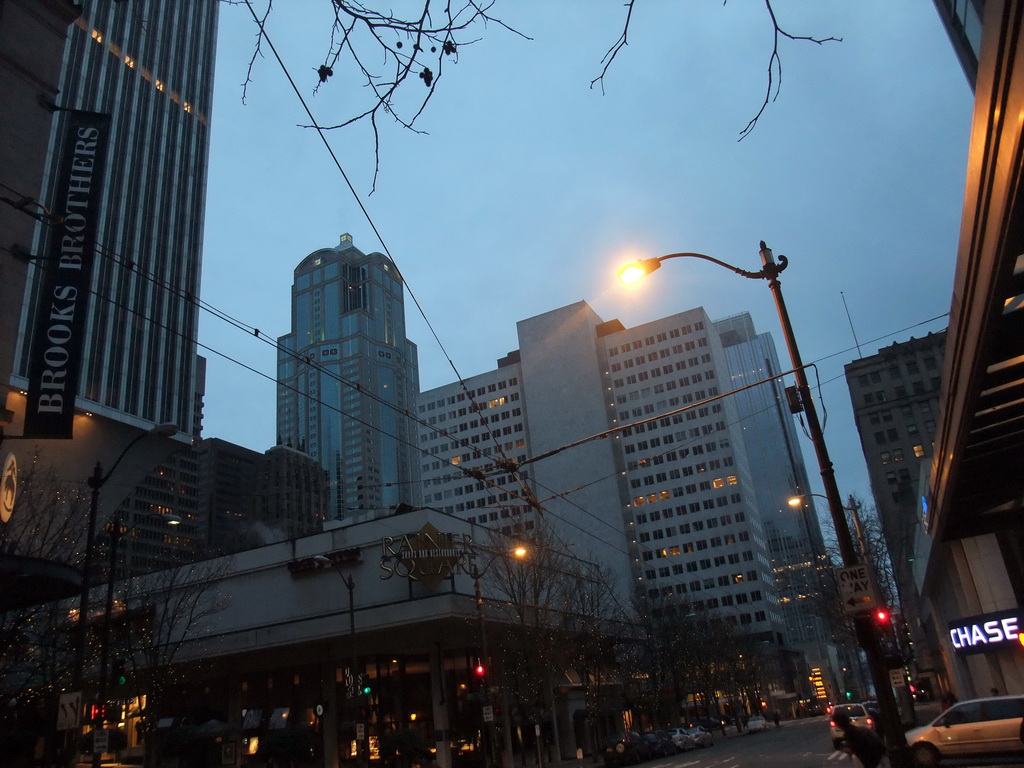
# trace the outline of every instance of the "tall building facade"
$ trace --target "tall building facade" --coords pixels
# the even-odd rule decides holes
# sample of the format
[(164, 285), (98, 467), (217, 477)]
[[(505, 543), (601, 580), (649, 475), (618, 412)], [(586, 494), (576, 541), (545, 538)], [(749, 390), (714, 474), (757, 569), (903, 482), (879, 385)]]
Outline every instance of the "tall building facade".
[[(714, 322), (722, 344), (730, 373), (730, 390), (755, 385), (734, 395), (739, 419), (743, 426), (746, 450), (757, 459), (750, 462), (756, 501), (764, 525), (788, 641), (799, 645), (832, 643), (833, 635), (823, 603), (822, 578), (831, 578), (823, 538), (797, 433), (781, 379), (775, 378), (782, 370), (774, 343), (769, 333), (757, 334), (748, 312)], [(794, 508), (788, 501), (798, 497), (802, 503)]]
[[(50, 163), (55, 164), (69, 109), (110, 114), (111, 131), (96, 231), (96, 246), (78, 392), (79, 406), (94, 413), (141, 426), (172, 422), (186, 435), (193, 433), (197, 316), (209, 132), (218, 5), (215, 0), (180, 3), (169, 0), (140, 0), (128, 3), (85, 0), (66, 47), (51, 140)], [(16, 382), (25, 386), (33, 334), (22, 337), (17, 356)], [(28, 291), (23, 327), (31, 326), (41, 282), (34, 277)], [(52, 206), (56, 168), (50, 167), (42, 201)], [(33, 249), (45, 257), (46, 228), (39, 228)]]
[[(473, 522), (502, 530), (529, 529), (531, 520), (542, 513), (580, 556), (609, 564), (625, 593), (655, 605), (713, 611), (777, 646), (782, 644), (783, 624), (765, 526), (760, 509), (741, 417), (733, 397), (718, 397), (729, 389), (730, 373), (727, 356), (712, 322), (700, 308), (632, 328), (601, 319), (586, 303), (580, 302), (518, 323), (519, 349), (500, 360), (496, 370), (421, 393), (417, 413), (426, 423), (420, 433), (424, 503)], [(500, 470), (542, 455), (517, 473)], [(583, 440), (605, 432), (605, 439)], [(484, 472), (487, 483), (473, 476)]]
[(337, 247), (315, 250), (295, 268), (292, 290), (292, 332), (279, 338), (277, 408), (278, 441), (312, 456), (327, 473), (329, 496), (328, 517), (339, 520), (419, 500), (415, 426), (411, 420), (418, 388), (417, 347), (406, 338), (402, 278), (392, 262), (381, 253), (364, 254), (354, 246), (351, 235), (343, 234)]
[[(940, 390), (946, 332), (942, 331), (919, 338), (893, 344), (874, 355), (856, 360), (844, 366), (857, 428), (866, 462), (879, 521), (894, 565), (912, 561), (914, 539), (918, 522), (916, 512), (921, 468), (929, 465), (932, 459)], [(899, 585), (902, 591), (913, 591), (910, 568), (900, 575), (908, 580)]]
[(915, 575), (916, 553), (922, 536), (919, 498), (923, 491), (921, 484), (933, 459), (946, 338), (946, 330), (890, 345), (874, 355), (856, 360), (845, 366), (846, 377), (881, 530), (890, 556), (895, 582), (908, 630), (915, 641), (916, 663), (919, 672), (928, 672), (939, 666), (937, 635), (926, 631)]
[(285, 446), (275, 446), (263, 454), (217, 438), (208, 438), (197, 445), (200, 481), (199, 517), (206, 550), (212, 554), (229, 554), (314, 533), (320, 530), (326, 518), (326, 475), (318, 463), (305, 454)]

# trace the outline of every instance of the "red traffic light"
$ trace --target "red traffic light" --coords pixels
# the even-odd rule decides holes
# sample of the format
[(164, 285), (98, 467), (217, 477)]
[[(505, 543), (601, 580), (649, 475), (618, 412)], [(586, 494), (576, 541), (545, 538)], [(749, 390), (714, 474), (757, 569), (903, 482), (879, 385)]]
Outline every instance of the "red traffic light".
[(478, 663), (474, 670), (476, 677), (483, 677), (485, 673), (485, 669), (482, 663)]
[(875, 620), (879, 623), (887, 623), (890, 619), (890, 615), (888, 610), (884, 608), (878, 608), (874, 613)]

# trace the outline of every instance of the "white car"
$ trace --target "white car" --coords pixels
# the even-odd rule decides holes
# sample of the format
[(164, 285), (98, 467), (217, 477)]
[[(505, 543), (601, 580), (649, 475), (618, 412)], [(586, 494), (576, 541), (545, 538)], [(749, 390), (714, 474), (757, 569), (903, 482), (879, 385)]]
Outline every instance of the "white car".
[(874, 720), (866, 707), (859, 704), (842, 704), (834, 706), (830, 714), (830, 734), (834, 749), (841, 749), (844, 737), (844, 733), (836, 724), (833, 716), (836, 711), (843, 711), (850, 717), (850, 723), (856, 726), (874, 728)]
[(667, 732), (672, 739), (679, 751), (688, 751), (695, 748), (695, 741), (686, 728), (678, 727), (667, 729)]
[(749, 717), (749, 718), (746, 724), (746, 729), (748, 733), (757, 733), (767, 730), (767, 721), (763, 716), (757, 715)]
[(933, 768), (944, 758), (1016, 755), (1024, 754), (1024, 744), (1021, 740), (1021, 728), (1024, 715), (1024, 696), (1004, 696), (963, 701), (950, 707), (929, 724), (906, 732), (906, 740), (918, 768)]

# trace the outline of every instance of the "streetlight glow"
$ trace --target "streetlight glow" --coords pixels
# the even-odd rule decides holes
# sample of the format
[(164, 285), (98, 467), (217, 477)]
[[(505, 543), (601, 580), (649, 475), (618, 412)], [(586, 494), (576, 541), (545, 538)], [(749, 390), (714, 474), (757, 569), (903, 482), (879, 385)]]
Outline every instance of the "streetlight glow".
[(647, 271), (642, 268), (639, 263), (631, 263), (623, 267), (618, 274), (618, 278), (623, 284), (630, 285), (636, 283), (646, 275)]
[[(756, 272), (744, 269), (704, 254), (692, 252), (674, 253), (652, 259), (644, 259), (628, 265), (619, 272), (619, 279), (624, 283), (634, 282), (660, 266), (664, 260), (680, 258), (693, 258), (711, 262), (745, 278), (766, 280), (773, 296), (801, 398), (808, 436), (814, 447), (839, 550), (844, 566), (849, 567), (858, 564), (858, 553), (851, 534), (821, 425), (812, 397), (793, 328), (782, 292), (779, 276), (788, 266), (788, 260), (782, 253), (776, 258), (764, 241), (760, 241), (759, 253), (762, 269)], [(907, 747), (880, 642), (868, 617), (860, 615), (853, 620), (858, 641), (865, 654), (880, 706), (892, 763), (900, 768), (907, 763), (905, 754)], [(855, 509), (853, 521), (857, 525), (863, 563), (870, 564), (860, 531)], [(788, 502), (795, 507), (800, 506), (800, 498)], [(819, 494), (804, 494), (803, 498)]]

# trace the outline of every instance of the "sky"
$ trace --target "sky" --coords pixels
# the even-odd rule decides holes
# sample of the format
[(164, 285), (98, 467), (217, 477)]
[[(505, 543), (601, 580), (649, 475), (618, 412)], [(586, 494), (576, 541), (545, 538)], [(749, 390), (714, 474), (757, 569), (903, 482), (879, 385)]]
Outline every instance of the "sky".
[[(265, 47), (242, 94), (258, 30), (246, 5), (221, 4), (201, 292), (204, 303), (272, 338), (289, 332), (292, 271), (304, 257), (350, 233), (360, 251), (389, 253), (406, 279), (408, 336), (418, 345), (422, 390), (494, 369), (498, 358), (517, 348), (516, 321), (585, 299), (602, 318), (630, 327), (702, 305), (714, 320), (749, 310), (759, 332), (769, 331), (788, 360), (768, 283), (744, 278), (704, 261), (676, 259), (631, 290), (614, 279), (618, 266), (632, 259), (685, 251), (704, 253), (749, 270), (759, 270), (759, 240), (791, 260), (781, 279), (795, 333), (813, 384), (841, 494), (871, 495), (843, 372), (844, 364), (892, 343), (946, 328), (958, 244), (973, 96), (930, 0), (774, 0), (779, 26), (793, 35), (842, 38), (842, 42), (779, 41), (781, 87), (748, 137), (737, 139), (764, 99), (774, 36), (764, 3), (636, 2), (627, 41), (600, 86), (591, 87), (626, 20), (623, 0), (497, 0), (491, 12), (515, 32), (493, 22), (462, 37), (413, 133), (381, 117), (379, 171), (374, 183), (374, 139), (368, 123), (325, 133), (345, 175), (335, 165), (278, 63)], [(204, 311), (200, 321), (200, 353), (208, 358), (203, 437), (218, 437), (262, 452), (275, 444), (275, 352), (266, 342)], [(332, 78), (314, 94), (329, 39), (328, 1), (276, 3), (266, 31), (319, 124), (336, 124), (361, 110), (369, 93), (339, 64)], [(815, 491), (822, 492), (810, 443), (802, 446)], [(411, 78), (402, 105), (420, 97), (424, 84)], [(261, 16), (266, 0), (251, 0)]]

